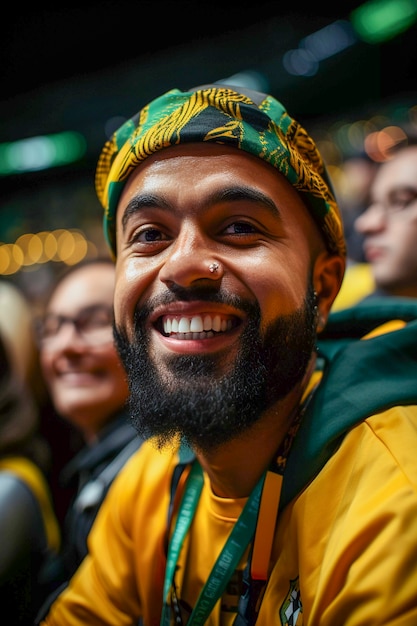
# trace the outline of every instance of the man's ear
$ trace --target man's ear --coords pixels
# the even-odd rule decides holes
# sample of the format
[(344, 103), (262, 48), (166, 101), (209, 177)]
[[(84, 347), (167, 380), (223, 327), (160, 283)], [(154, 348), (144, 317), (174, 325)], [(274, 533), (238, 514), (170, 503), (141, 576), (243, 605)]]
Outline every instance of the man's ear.
[(324, 251), (318, 255), (314, 265), (313, 276), (313, 283), (316, 294), (317, 292), (318, 321), (317, 332), (322, 331), (325, 325), (333, 303), (341, 287), (345, 269), (345, 259), (338, 255), (331, 254), (326, 251)]

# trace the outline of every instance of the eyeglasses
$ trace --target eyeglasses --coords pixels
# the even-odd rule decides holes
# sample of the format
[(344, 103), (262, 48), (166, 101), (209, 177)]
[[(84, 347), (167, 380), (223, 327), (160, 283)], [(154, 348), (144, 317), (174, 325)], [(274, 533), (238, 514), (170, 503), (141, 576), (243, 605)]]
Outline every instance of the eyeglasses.
[(112, 342), (113, 340), (113, 331), (112, 327), (113, 319), (113, 308), (103, 305), (96, 305), (82, 310), (74, 318), (66, 316), (49, 313), (42, 319), (38, 322), (36, 330), (39, 344), (42, 349), (50, 349), (57, 343), (59, 335), (63, 327), (68, 324), (74, 327), (77, 334), (89, 345), (96, 346)]
[(401, 220), (408, 209), (414, 209), (417, 205), (415, 204), (417, 200), (417, 190), (404, 187), (392, 190), (390, 194), (385, 199), (385, 201), (373, 202), (364, 212), (372, 210), (377, 211), (386, 218), (397, 217), (398, 215)]

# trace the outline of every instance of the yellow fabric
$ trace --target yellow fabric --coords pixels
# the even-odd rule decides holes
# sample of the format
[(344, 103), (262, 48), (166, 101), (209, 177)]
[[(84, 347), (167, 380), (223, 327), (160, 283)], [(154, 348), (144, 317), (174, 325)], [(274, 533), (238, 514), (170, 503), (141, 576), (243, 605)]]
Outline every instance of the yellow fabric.
[(350, 307), (356, 304), (365, 297), (374, 291), (375, 287), (375, 283), (370, 265), (366, 263), (356, 263), (347, 266), (341, 288), (332, 306), (332, 311), (335, 311)]
[(403, 328), (407, 324), (403, 320), (397, 319), (399, 320), (391, 320), (379, 326), (375, 329), (363, 337), (362, 339), (368, 339)]
[(48, 485), (41, 471), (33, 462), (26, 458), (22, 457), (7, 457), (0, 460), (0, 471), (8, 471), (16, 475), (27, 485), (34, 495), (40, 507), (47, 537), (48, 546), (53, 550), (58, 551), (60, 547), (61, 539), (59, 526), (53, 509)]
[[(349, 432), (336, 452), (306, 489), (286, 507), (277, 524), (273, 550), (274, 566), (257, 621), (257, 626), (281, 626), (285, 623), (284, 609), (295, 611), (295, 626), (360, 626), (364, 625), (415, 626), (417, 622), (417, 462), (417, 406), (395, 407), (370, 417)], [(165, 531), (172, 470), (177, 460), (174, 453), (159, 453), (147, 441), (131, 459), (116, 479), (100, 512), (90, 537), (91, 556), (87, 558), (67, 589), (55, 604), (44, 624), (51, 626), (132, 626), (142, 613), (146, 626), (159, 626), (162, 590), (157, 583), (161, 575), (161, 561), (155, 556), (160, 554)], [(246, 501), (214, 497), (207, 476), (190, 535), (181, 554), (177, 579), (182, 606), (193, 606), (202, 583), (207, 578), (215, 559)], [(242, 575), (237, 571), (223, 598), (223, 607), (218, 602), (207, 626), (231, 626), (235, 617), (237, 599), (235, 582)], [(297, 596), (299, 588), (302, 608), (291, 605), (291, 599)]]

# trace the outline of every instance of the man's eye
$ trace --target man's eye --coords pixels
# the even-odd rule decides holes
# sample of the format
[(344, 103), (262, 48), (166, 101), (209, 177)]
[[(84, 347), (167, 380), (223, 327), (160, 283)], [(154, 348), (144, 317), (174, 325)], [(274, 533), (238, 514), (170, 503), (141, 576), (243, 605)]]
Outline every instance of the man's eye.
[(161, 231), (157, 229), (149, 229), (145, 231), (144, 230), (143, 236), (146, 241), (151, 241), (149, 242), (156, 241), (163, 239)]
[(135, 242), (146, 243), (150, 242), (163, 241), (168, 238), (163, 234), (161, 230), (154, 228), (146, 228), (148, 229), (143, 229), (139, 231), (134, 235), (133, 239)]
[(234, 222), (227, 227), (224, 232), (227, 234), (249, 234), (253, 233), (258, 232), (256, 228), (251, 224), (246, 222)]

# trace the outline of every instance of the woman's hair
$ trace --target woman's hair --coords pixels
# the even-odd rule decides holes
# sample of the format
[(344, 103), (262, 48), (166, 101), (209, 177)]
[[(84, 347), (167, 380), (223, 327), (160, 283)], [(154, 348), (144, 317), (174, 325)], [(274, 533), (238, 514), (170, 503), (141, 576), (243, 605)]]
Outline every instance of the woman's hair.
[(51, 299), (59, 285), (69, 276), (77, 272), (84, 267), (92, 266), (109, 265), (113, 267), (116, 265), (110, 256), (98, 256), (100, 257), (86, 258), (71, 266), (64, 267), (64, 269), (59, 273), (51, 284), (49, 290), (47, 290), (43, 299), (43, 308), (46, 309)]
[(48, 471), (50, 459), (49, 447), (39, 434), (40, 423), (39, 406), (33, 379), (37, 363), (37, 352), (30, 306), (25, 297), (18, 288), (4, 281), (0, 283), (0, 457), (15, 455), (25, 456), (36, 462), (43, 471)]
[(37, 349), (34, 331), (32, 310), (24, 293), (15, 285), (5, 279), (0, 279), (0, 333), (13, 370), (17, 375), (31, 385), (37, 365)]
[(49, 451), (47, 445), (38, 434), (39, 424), (38, 408), (32, 393), (23, 380), (14, 371), (2, 337), (0, 335), (0, 457), (16, 455), (23, 456), (31, 459), (44, 471), (48, 471), (49, 459)]

